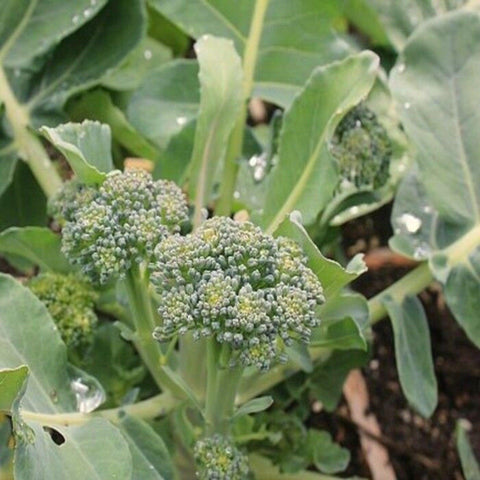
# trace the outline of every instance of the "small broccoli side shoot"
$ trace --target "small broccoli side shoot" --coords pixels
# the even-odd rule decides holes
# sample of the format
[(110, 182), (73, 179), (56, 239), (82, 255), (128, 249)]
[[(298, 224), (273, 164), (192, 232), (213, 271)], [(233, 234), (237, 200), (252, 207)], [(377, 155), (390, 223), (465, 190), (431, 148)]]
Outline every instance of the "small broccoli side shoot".
[(211, 437), (204, 438), (196, 442), (194, 450), (194, 456), (197, 469), (197, 477), (201, 480), (246, 480), (249, 470), (246, 456), (236, 447), (232, 441), (218, 434)]
[(75, 209), (69, 209), (63, 233), (62, 251), (73, 264), (80, 266), (82, 272), (94, 282), (103, 284), (118, 277), (122, 278), (133, 265), (148, 262), (156, 245), (165, 237), (180, 230), (180, 225), (188, 219), (188, 209), (185, 197), (180, 188), (172, 182), (163, 180), (154, 181), (149, 173), (139, 170), (128, 170), (124, 172), (117, 171), (112, 172), (98, 189), (88, 189), (89, 193), (73, 196)]
[(343, 189), (353, 185), (357, 188), (377, 189), (385, 185), (389, 177), (389, 167), (392, 154), (392, 143), (385, 128), (379, 122), (375, 113), (363, 104), (359, 104), (347, 113), (335, 130), (330, 149), (332, 155), (336, 161), (339, 169), (340, 180), (339, 189)]
[(70, 354), (75, 352), (82, 353), (91, 345), (95, 328), (97, 324), (97, 317), (94, 310), (94, 305), (98, 295), (87, 281), (74, 274), (65, 275), (50, 272), (41, 274), (31, 279), (27, 285), (34, 294), (44, 303), (53, 319)]
[(313, 272), (308, 268), (306, 259), (298, 245), (290, 239), (271, 237), (249, 222), (240, 223), (225, 217), (215, 217), (206, 221), (193, 233), (183, 237), (178, 235), (168, 237), (159, 244), (155, 251), (156, 265), (153, 269), (152, 282), (157, 288), (159, 295), (159, 313), (163, 324), (155, 329), (154, 336), (160, 341), (166, 341), (178, 334), (182, 335), (191, 330), (194, 338), (213, 337), (219, 343), (231, 348), (230, 365), (254, 366), (261, 370), (268, 370), (274, 361), (285, 359), (284, 346), (289, 345), (295, 340), (308, 343), (312, 329), (320, 324), (314, 309), (324, 301), (322, 286)]

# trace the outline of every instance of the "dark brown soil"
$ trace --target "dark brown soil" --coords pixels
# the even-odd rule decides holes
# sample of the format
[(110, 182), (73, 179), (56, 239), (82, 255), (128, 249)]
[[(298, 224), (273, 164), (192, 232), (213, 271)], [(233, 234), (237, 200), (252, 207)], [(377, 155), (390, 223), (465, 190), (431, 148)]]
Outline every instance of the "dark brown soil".
[[(455, 424), (458, 419), (466, 419), (472, 427), (470, 437), (474, 451), (480, 458), (480, 352), (467, 338), (452, 316), (445, 304), (439, 288), (434, 285), (420, 295), (426, 311), (430, 327), (433, 355), (439, 391), (439, 404), (431, 419), (425, 420), (409, 408), (400, 388), (395, 362), (392, 331), (388, 318), (374, 327), (373, 358), (363, 371), (369, 390), (371, 410), (377, 418), (382, 432), (381, 442), (387, 447), (398, 480), (454, 480), (463, 478), (455, 443)], [(348, 223), (343, 229), (344, 245), (347, 254), (353, 254), (357, 250), (367, 251), (371, 248), (386, 244), (391, 232), (389, 224), (390, 207), (386, 206), (371, 216)], [(357, 429), (348, 419), (348, 410), (345, 404), (341, 404), (334, 415), (320, 414), (316, 420), (330, 430), (337, 440), (352, 451), (352, 461), (347, 474), (369, 476), (369, 471), (360, 447)], [(405, 274), (408, 269), (385, 267), (364, 274), (355, 284), (355, 288), (369, 298)]]

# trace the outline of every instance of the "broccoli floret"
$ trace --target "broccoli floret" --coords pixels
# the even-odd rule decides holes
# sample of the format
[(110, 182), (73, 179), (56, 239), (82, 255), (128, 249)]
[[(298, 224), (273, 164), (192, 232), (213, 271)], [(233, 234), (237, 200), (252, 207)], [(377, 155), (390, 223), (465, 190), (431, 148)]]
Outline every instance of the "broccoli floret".
[(345, 184), (361, 188), (377, 189), (385, 185), (389, 177), (389, 167), (392, 154), (392, 144), (387, 132), (379, 122), (375, 113), (363, 104), (359, 104), (347, 113), (336, 129), (331, 144), (331, 152), (338, 165), (340, 178), (339, 190), (344, 188)]
[(192, 331), (194, 338), (213, 337), (221, 344), (229, 345), (232, 350), (231, 365), (255, 366), (261, 370), (268, 370), (274, 361), (285, 360), (284, 347), (296, 340), (307, 343), (310, 338), (312, 328), (320, 324), (314, 309), (324, 301), (322, 286), (316, 276), (307, 266), (307, 261), (300, 248), (294, 241), (286, 238), (275, 238), (264, 233), (250, 222), (240, 223), (225, 217), (215, 217), (206, 221), (193, 233), (186, 236), (175, 235), (165, 238), (156, 248), (151, 280), (159, 292), (159, 313), (163, 323), (155, 329), (154, 336), (159, 342), (167, 341), (175, 335)]
[(94, 305), (98, 295), (87, 281), (74, 274), (61, 274), (48, 272), (39, 275), (31, 279), (27, 285), (30, 289), (46, 306), (58, 329), (61, 336), (69, 351), (84, 352), (91, 344), (95, 327), (97, 323), (97, 317), (94, 310)]
[(73, 264), (80, 266), (83, 273), (96, 283), (105, 283), (116, 278), (123, 278), (128, 270), (135, 264), (149, 261), (155, 247), (166, 235), (180, 231), (180, 224), (188, 219), (188, 209), (185, 197), (180, 188), (172, 182), (163, 180), (154, 181), (149, 173), (139, 170), (128, 170), (124, 172), (116, 171), (109, 174), (103, 184), (84, 202), (75, 199), (78, 206), (71, 214), (63, 230), (62, 251)]
[(72, 221), (75, 212), (79, 207), (80, 205), (87, 204), (95, 196), (95, 189), (86, 185), (74, 178), (74, 179), (66, 181), (62, 186), (48, 202), (48, 213), (59, 226), (63, 227), (67, 221)]
[(201, 480), (246, 480), (249, 470), (246, 456), (236, 447), (232, 441), (218, 434), (212, 435), (214, 436), (197, 441), (194, 448), (194, 456), (197, 468), (197, 477)]

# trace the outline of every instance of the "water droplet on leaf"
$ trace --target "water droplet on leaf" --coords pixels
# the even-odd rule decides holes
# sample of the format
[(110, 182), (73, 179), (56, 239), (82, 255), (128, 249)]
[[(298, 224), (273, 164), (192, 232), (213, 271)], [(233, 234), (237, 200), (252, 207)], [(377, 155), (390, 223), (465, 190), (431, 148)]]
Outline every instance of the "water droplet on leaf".
[(105, 393), (97, 382), (87, 378), (77, 377), (71, 381), (70, 385), (72, 390), (75, 395), (77, 406), (77, 410), (82, 413), (88, 413), (94, 410), (105, 401)]

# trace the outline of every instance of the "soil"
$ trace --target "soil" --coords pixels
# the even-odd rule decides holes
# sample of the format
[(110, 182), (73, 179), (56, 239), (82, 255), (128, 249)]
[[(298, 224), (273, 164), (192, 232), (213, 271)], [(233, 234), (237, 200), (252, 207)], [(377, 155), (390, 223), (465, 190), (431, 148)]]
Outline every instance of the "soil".
[[(378, 439), (387, 449), (398, 480), (460, 480), (464, 478), (455, 444), (455, 424), (458, 419), (466, 419), (471, 428), (470, 441), (475, 454), (480, 458), (480, 352), (467, 338), (445, 305), (439, 286), (433, 285), (420, 295), (428, 317), (432, 342), (432, 349), (439, 393), (439, 405), (430, 419), (424, 419), (409, 407), (402, 393), (395, 364), (392, 329), (388, 319), (378, 323), (374, 328), (373, 356), (367, 367), (362, 370), (368, 386), (371, 412), (375, 415), (380, 425), (382, 436)], [(351, 222), (343, 227), (344, 248), (348, 257), (360, 250), (365, 252), (386, 244), (392, 233), (389, 222), (391, 206), (387, 206), (368, 216)], [(371, 476), (359, 442), (358, 428), (350, 421), (346, 403), (341, 403), (334, 414), (321, 413), (315, 416), (315, 423), (329, 429), (339, 442), (351, 450), (352, 460), (346, 475)], [(407, 273), (408, 268), (385, 266), (366, 273), (355, 282), (354, 288), (369, 298)]]

